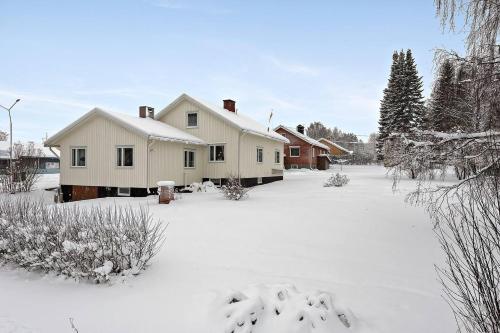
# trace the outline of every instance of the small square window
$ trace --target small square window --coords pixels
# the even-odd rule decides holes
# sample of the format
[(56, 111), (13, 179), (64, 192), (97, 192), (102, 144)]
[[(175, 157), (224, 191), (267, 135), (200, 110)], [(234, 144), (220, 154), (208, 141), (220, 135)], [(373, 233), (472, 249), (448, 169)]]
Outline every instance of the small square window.
[(193, 127), (198, 127), (198, 113), (196, 112), (191, 112), (187, 113), (187, 126), (188, 128)]
[(263, 182), (262, 177), (258, 177), (257, 180), (257, 184), (262, 184)]
[(86, 167), (86, 148), (82, 147), (78, 147), (80, 148), (72, 148), (71, 151), (71, 166), (74, 167)]
[(117, 147), (117, 166), (120, 167), (132, 167), (133, 165), (133, 147)]
[(224, 162), (225, 160), (225, 146), (220, 144), (218, 145), (210, 145), (209, 148), (209, 161), (212, 162)]
[(290, 147), (290, 157), (300, 157), (300, 147)]

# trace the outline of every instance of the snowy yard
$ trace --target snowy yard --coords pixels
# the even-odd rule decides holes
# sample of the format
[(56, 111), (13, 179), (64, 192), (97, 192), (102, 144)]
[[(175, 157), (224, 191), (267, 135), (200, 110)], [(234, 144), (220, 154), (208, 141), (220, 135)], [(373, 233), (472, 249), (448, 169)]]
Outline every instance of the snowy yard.
[[(171, 205), (158, 205), (155, 198), (111, 198), (86, 201), (85, 205), (110, 204), (117, 203), (127, 205), (148, 204), (153, 215), (169, 224), (165, 246), (142, 275), (109, 285), (97, 285), (76, 282), (5, 267), (0, 268), (0, 332), (71, 332), (70, 317), (80, 332), (207, 332), (207, 320), (214, 320), (208, 314), (217, 295), (232, 290), (245, 290), (254, 285), (294, 284), (300, 292), (319, 290), (330, 292), (373, 332), (449, 332), (455, 329), (451, 312), (443, 299), (433, 265), (441, 260), (441, 253), (432, 231), (432, 225), (423, 209), (404, 204), (404, 195), (414, 184), (410, 181), (401, 181), (399, 193), (393, 193), (391, 180), (382, 167), (348, 167), (343, 170), (350, 178), (350, 184), (340, 188), (322, 186), (331, 171), (296, 171), (286, 173), (284, 181), (256, 187), (249, 192), (249, 198), (239, 202), (224, 200), (219, 193), (186, 194)], [(43, 186), (49, 187), (58, 180), (49, 174), (52, 179), (44, 179)], [(50, 192), (44, 192), (48, 202), (52, 199)]]

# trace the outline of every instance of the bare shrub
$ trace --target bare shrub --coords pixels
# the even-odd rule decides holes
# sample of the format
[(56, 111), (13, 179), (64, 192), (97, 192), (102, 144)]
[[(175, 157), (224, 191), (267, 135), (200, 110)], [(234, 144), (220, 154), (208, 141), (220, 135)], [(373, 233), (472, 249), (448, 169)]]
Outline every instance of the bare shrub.
[(159, 221), (153, 221), (151, 216), (145, 208), (138, 209), (115, 207), (104, 208), (94, 207), (86, 209), (75, 206), (54, 205), (50, 206), (40, 202), (36, 202), (24, 197), (15, 199), (4, 196), (0, 198), (0, 260), (14, 263), (24, 268), (50, 271), (77, 279), (87, 278), (99, 282), (106, 282), (114, 275), (139, 274), (147, 265), (149, 261), (159, 250), (164, 240), (166, 226)]
[(349, 179), (347, 175), (341, 175), (340, 173), (336, 173), (335, 175), (332, 174), (327, 180), (324, 184), (324, 187), (330, 187), (334, 186), (337, 187), (341, 187), (348, 184), (349, 183)]
[(449, 302), (452, 307), (461, 327), (469, 332), (500, 333), (500, 266), (500, 181), (498, 177), (488, 176), (474, 180), (448, 194), (446, 205), (441, 205), (434, 210), (434, 216), (436, 220), (436, 232), (442, 247), (446, 255), (446, 265), (442, 268), (438, 268), (440, 278)]
[(38, 180), (40, 176), (39, 173), (39, 163), (38, 158), (44, 155), (41, 149), (35, 147), (34, 143), (32, 142), (25, 144), (19, 142), (13, 145), (13, 156), (12, 167), (9, 166), (4, 172), (0, 174), (0, 192), (10, 193), (23, 192), (27, 192), (31, 191)]
[(225, 198), (229, 199), (230, 200), (240, 200), (246, 198), (247, 196), (248, 189), (244, 188), (241, 184), (240, 180), (236, 177), (232, 175), (228, 177), (226, 184), (221, 187), (221, 191)]

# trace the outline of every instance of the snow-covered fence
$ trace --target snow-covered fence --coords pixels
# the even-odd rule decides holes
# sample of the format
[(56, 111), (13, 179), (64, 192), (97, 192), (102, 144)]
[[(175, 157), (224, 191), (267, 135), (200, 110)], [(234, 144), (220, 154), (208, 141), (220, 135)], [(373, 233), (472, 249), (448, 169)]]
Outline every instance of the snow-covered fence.
[(145, 207), (135, 210), (131, 208), (111, 207), (107, 208), (95, 207), (87, 209), (76, 206), (48, 205), (22, 197), (14, 199), (4, 196), (0, 200), (0, 261), (11, 262), (28, 269), (36, 269), (53, 272), (77, 279), (87, 278), (99, 282), (107, 282), (112, 275), (139, 274), (163, 244), (166, 226), (159, 221), (153, 221)]

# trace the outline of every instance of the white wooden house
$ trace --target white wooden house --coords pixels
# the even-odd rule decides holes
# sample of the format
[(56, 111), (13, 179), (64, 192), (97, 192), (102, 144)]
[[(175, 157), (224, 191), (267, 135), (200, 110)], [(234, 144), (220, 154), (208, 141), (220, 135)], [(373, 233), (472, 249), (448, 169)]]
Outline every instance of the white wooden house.
[(173, 180), (178, 187), (209, 180), (222, 185), (229, 176), (239, 177), (243, 185), (251, 186), (283, 179), (283, 148), (287, 139), (237, 111), (233, 100), (224, 100), (223, 107), (214, 106), (183, 94), (156, 115), (151, 107), (140, 107), (138, 117), (95, 108), (47, 140), (44, 145), (60, 149), (60, 183), (65, 201), (120, 195), (143, 196), (156, 192), (156, 183), (161, 180)]

